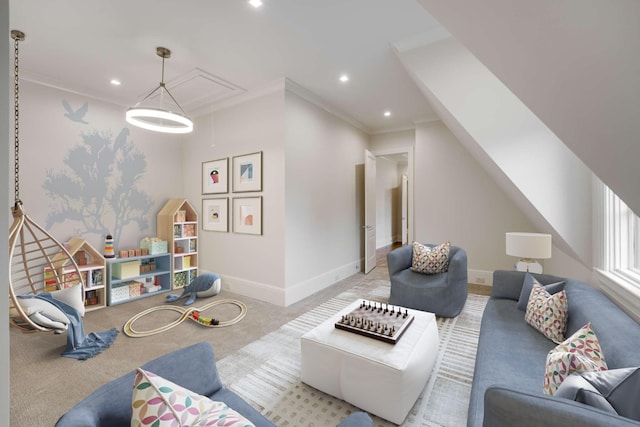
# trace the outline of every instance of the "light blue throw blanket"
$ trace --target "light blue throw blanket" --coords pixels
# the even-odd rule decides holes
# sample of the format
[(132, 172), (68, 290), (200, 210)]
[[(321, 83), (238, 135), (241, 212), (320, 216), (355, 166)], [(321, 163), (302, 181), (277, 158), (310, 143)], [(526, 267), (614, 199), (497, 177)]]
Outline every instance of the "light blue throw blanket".
[(70, 320), (67, 331), (67, 345), (64, 351), (61, 355), (66, 357), (75, 358), (81, 360), (86, 360), (100, 353), (114, 342), (119, 331), (115, 328), (102, 332), (92, 332), (88, 334), (85, 333), (81, 317), (78, 311), (71, 306), (61, 301), (56, 299), (49, 292), (43, 292), (37, 295), (25, 295), (20, 297), (25, 298), (36, 298), (44, 300), (59, 308)]

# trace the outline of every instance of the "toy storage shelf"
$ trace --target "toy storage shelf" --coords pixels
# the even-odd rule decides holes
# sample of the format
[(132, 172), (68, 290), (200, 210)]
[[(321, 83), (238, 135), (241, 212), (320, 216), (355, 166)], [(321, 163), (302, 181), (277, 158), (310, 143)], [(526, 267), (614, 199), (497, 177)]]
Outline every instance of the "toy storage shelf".
[(151, 296), (171, 290), (171, 253), (107, 259), (107, 304), (111, 306)]
[[(83, 239), (75, 237), (70, 239), (68, 251), (74, 257), (82, 278), (84, 285), (84, 295), (85, 311), (92, 311), (106, 307), (105, 263), (105, 259), (100, 252)], [(67, 258), (62, 254), (58, 254), (52, 259), (52, 263), (57, 270), (57, 274), (61, 275), (61, 281), (65, 287), (80, 285), (80, 280), (75, 269), (66, 262)], [(45, 267), (45, 291), (51, 291), (56, 289), (48, 289), (46, 285), (47, 269)]]
[(161, 239), (167, 241), (168, 250), (172, 252), (172, 289), (178, 289), (184, 287), (198, 275), (198, 215), (196, 211), (186, 199), (170, 199), (160, 211), (157, 216), (157, 236)]

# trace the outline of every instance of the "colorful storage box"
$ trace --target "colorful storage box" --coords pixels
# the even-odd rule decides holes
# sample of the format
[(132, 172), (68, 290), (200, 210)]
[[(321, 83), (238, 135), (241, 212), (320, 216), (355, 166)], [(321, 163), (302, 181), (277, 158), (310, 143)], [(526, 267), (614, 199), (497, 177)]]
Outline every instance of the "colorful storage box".
[(192, 237), (196, 235), (196, 233), (195, 224), (185, 224), (183, 227), (183, 236), (186, 237)]
[(111, 303), (119, 302), (127, 300), (130, 298), (130, 291), (129, 286), (125, 285), (122, 286), (111, 288), (111, 292), (110, 299)]
[(173, 283), (174, 288), (180, 288), (185, 286), (188, 282), (187, 283), (188, 277), (187, 272), (183, 271), (174, 274), (174, 285)]
[(112, 277), (118, 279), (124, 279), (132, 277), (140, 276), (140, 267), (141, 263), (140, 260), (132, 260), (132, 261), (113, 263), (112, 266)]
[(142, 282), (134, 281), (130, 281), (129, 284), (129, 297), (133, 298), (141, 295), (144, 284)]
[(144, 287), (144, 292), (146, 293), (150, 293), (157, 292), (161, 290), (161, 287), (157, 285), (149, 284), (145, 284)]
[(173, 222), (185, 222), (186, 220), (186, 211), (184, 210), (179, 210), (175, 215), (175, 221)]
[(167, 241), (156, 239), (146, 238), (141, 240), (140, 247), (144, 249), (148, 249), (148, 254), (152, 255), (157, 254), (162, 254), (167, 253)]

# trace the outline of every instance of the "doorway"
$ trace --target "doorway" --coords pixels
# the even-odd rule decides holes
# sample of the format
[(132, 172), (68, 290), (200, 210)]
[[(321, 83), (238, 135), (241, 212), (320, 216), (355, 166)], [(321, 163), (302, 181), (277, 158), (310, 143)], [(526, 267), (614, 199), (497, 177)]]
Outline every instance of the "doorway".
[(376, 154), (376, 248), (386, 247), (395, 244), (407, 244), (410, 234), (409, 229), (410, 215), (409, 202), (410, 188), (408, 152), (395, 152), (395, 153)]
[[(379, 248), (400, 244), (407, 244), (413, 237), (413, 147), (401, 147), (371, 152), (365, 151), (365, 160), (369, 156), (374, 156), (373, 168), (375, 176), (371, 179), (365, 180), (365, 194), (373, 193), (373, 197), (369, 196), (365, 205), (365, 210), (371, 209), (372, 205), (376, 206), (373, 213), (373, 230), (367, 228), (368, 234), (364, 232), (365, 239), (364, 243), (365, 251), (365, 260), (371, 257), (375, 260), (373, 253)], [(370, 265), (364, 270), (365, 274), (376, 266), (374, 260), (372, 265)]]

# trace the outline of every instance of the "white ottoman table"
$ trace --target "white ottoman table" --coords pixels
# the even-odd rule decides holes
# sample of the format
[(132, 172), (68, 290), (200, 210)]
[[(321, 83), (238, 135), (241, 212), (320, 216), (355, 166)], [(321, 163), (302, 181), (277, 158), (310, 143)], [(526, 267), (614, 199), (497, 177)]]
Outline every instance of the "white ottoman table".
[(301, 337), (301, 371), (302, 381), (317, 389), (346, 401), (357, 407), (397, 424), (402, 423), (426, 384), (437, 359), (439, 341), (437, 325), (434, 314), (415, 310), (407, 310), (415, 318), (395, 345), (365, 336), (335, 328), (335, 323), (344, 315), (359, 307), (363, 300), (357, 300), (323, 323)]

